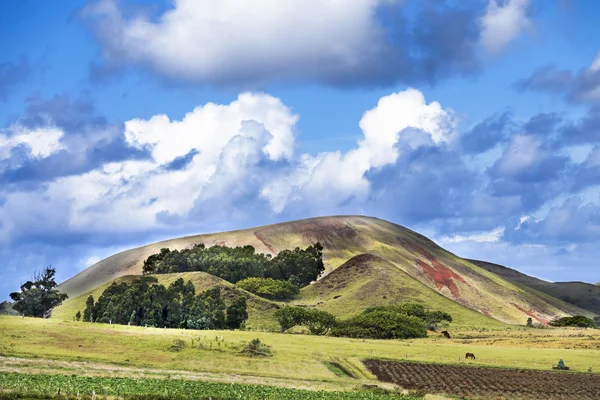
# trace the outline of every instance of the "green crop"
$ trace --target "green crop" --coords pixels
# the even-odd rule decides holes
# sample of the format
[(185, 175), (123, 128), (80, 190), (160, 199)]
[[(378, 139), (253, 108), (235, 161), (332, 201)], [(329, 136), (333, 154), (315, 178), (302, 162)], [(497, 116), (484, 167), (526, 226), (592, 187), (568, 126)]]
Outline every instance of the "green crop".
[(239, 384), (210, 383), (197, 381), (119, 378), (107, 378), (55, 375), (35, 375), (11, 373), (1, 373), (0, 378), (0, 390), (12, 393), (28, 394), (33, 398), (58, 398), (78, 395), (88, 397), (95, 393), (98, 398), (114, 397), (121, 398), (132, 398), (142, 395), (165, 399), (179, 399), (246, 400), (343, 400), (388, 400), (392, 399), (413, 400), (421, 399), (421, 397), (405, 396), (382, 392), (368, 391), (340, 392), (312, 391), (280, 388), (268, 386)]

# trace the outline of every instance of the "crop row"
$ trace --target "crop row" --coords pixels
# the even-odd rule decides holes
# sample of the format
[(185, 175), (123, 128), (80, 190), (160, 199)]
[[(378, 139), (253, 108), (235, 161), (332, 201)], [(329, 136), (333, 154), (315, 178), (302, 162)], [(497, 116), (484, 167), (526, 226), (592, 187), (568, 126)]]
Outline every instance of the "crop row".
[(343, 399), (388, 400), (420, 400), (420, 397), (401, 396), (387, 393), (370, 391), (342, 392), (312, 391), (281, 388), (257, 385), (214, 383), (180, 380), (139, 379), (123, 378), (111, 378), (53, 375), (35, 375), (12, 373), (1, 373), (0, 378), (0, 392), (5, 391), (21, 393), (28, 393), (32, 395), (55, 395), (59, 393), (63, 396), (90, 396), (95, 393), (98, 397), (112, 397), (125, 398), (136, 395), (150, 395), (161, 396), (166, 399), (194, 399), (231, 400), (239, 399), (258, 400), (339, 400)]
[(593, 374), (573, 373), (563, 372), (507, 369), (436, 364), (424, 364), (404, 362), (373, 360), (369, 360), (365, 362), (368, 369), (382, 381), (393, 383), (407, 389), (414, 389), (434, 393), (444, 393), (471, 398), (502, 399), (522, 398), (529, 399), (569, 399), (592, 400), (600, 399), (600, 376)]

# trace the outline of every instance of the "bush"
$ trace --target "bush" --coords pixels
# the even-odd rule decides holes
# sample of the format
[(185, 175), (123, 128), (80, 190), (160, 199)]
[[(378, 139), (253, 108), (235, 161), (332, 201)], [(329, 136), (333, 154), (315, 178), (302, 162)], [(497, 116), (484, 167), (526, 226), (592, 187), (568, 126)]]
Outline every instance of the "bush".
[(561, 327), (573, 327), (592, 328), (596, 328), (596, 323), (591, 319), (584, 316), (575, 316), (571, 317), (566, 317), (560, 318), (550, 322), (550, 326)]
[(284, 300), (292, 298), (299, 293), (299, 287), (292, 283), (293, 282), (277, 280), (270, 278), (251, 277), (237, 282), (238, 287), (261, 297), (273, 300)]
[(427, 333), (424, 321), (416, 317), (404, 315), (393, 311), (377, 311), (366, 312), (337, 324), (331, 331), (332, 335), (355, 338), (386, 339), (402, 339), (426, 337)]
[(270, 351), (270, 346), (264, 344), (257, 338), (252, 340), (242, 349), (240, 353), (252, 357), (268, 357), (272, 356), (271, 349)]

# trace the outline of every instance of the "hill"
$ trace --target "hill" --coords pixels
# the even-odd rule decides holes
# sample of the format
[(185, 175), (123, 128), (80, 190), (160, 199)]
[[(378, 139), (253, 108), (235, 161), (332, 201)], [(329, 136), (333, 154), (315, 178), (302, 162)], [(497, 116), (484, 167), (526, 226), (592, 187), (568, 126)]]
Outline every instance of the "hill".
[(600, 314), (600, 285), (581, 282), (549, 282), (536, 278), (532, 277), (510, 268), (496, 264), (483, 261), (473, 260), (468, 261), (479, 266), (505, 279), (514, 283), (546, 294), (596, 314)]
[(402, 226), (375, 218), (359, 216), (337, 216), (302, 220), (237, 231), (199, 235), (169, 240), (122, 252), (97, 263), (59, 286), (59, 290), (75, 297), (121, 276), (141, 274), (143, 262), (150, 255), (159, 252), (161, 248), (181, 249), (190, 247), (194, 244), (238, 246), (250, 244), (259, 251), (274, 254), (284, 249), (308, 246), (318, 241), (324, 246), (323, 256), (327, 275), (353, 257), (363, 254), (369, 254), (387, 262), (414, 280), (413, 286), (419, 284), (456, 303), (503, 322), (523, 325), (529, 316), (543, 324), (559, 316), (587, 313), (573, 305), (530, 290), (526, 290), (506, 279), (457, 256), (443, 249), (427, 238)]
[(453, 316), (453, 327), (468, 328), (486, 326), (503, 326), (499, 322), (449, 299), (421, 283), (383, 258), (368, 254), (362, 254), (352, 258), (320, 280), (301, 291), (301, 298), (294, 303), (311, 306), (330, 312), (342, 318), (357, 314), (369, 307), (392, 304), (409, 301), (423, 304), (432, 309), (446, 311)]

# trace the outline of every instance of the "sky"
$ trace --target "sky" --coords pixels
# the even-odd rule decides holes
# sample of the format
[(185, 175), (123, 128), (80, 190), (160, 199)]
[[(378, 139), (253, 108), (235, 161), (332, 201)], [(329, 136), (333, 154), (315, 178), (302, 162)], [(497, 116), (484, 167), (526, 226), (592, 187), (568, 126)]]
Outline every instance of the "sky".
[(544, 0), (245, 0), (138, 0), (50, 1), (19, 0), (0, 3), (0, 301), (40, 269), (53, 264), (61, 281), (116, 252), (171, 237), (251, 227), (315, 216), (358, 214), (381, 218), (415, 229), (460, 256), (498, 263), (550, 281), (600, 282), (600, 37), (597, 26), (600, 12), (594, 1)]

